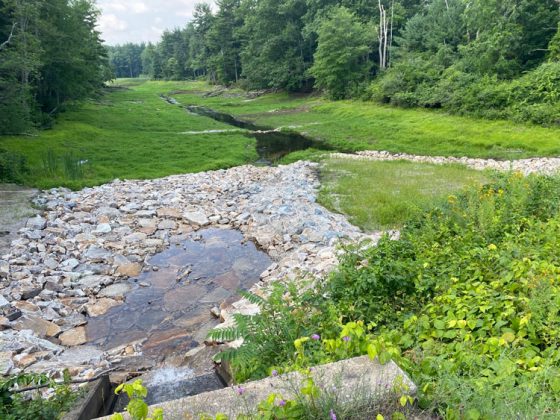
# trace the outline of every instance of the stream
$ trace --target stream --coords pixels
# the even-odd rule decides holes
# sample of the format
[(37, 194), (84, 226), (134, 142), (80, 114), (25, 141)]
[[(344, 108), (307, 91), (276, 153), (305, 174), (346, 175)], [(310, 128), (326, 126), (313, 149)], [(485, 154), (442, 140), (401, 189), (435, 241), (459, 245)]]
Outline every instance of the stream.
[(250, 122), (240, 120), (229, 114), (216, 111), (206, 107), (198, 106), (187, 106), (186, 108), (189, 112), (210, 118), (243, 129), (249, 130), (248, 134), (257, 140), (256, 149), (259, 159), (254, 163), (264, 165), (272, 165), (276, 163), (283, 157), (292, 152), (304, 150), (311, 148), (322, 150), (333, 150), (325, 142), (313, 139), (300, 134), (296, 132), (287, 132), (276, 130), (272, 130), (268, 128), (256, 125)]

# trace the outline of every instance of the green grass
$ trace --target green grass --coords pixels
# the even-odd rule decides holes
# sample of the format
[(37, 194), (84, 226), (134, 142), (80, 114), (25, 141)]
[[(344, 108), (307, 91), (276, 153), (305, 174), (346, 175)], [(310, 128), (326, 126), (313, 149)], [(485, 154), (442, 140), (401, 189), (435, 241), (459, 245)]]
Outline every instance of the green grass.
[(210, 89), (198, 83), (196, 93), (176, 95), (177, 99), (186, 104), (204, 105), (249, 120), (266, 127), (299, 126), (296, 130), (315, 138), (324, 140), (341, 151), (380, 150), (426, 155), (461, 156), (506, 159), (512, 159), (539, 156), (552, 156), (560, 154), (560, 129), (513, 123), (509, 121), (494, 121), (450, 115), (436, 111), (398, 108), (360, 101), (343, 101), (333, 102), (316, 96), (290, 95), (283, 93), (272, 94), (249, 100), (236, 91), (229, 95), (208, 98), (200, 96), (200, 90)]
[(476, 171), (457, 165), (436, 165), (415, 163), (403, 161), (378, 162), (374, 161), (362, 161), (347, 159), (326, 159), (321, 170), (322, 186), (319, 197), (319, 202), (330, 209), (348, 215), (351, 222), (367, 231), (400, 227), (405, 222), (449, 195), (457, 192), (474, 183), (485, 183), (487, 179), (484, 172)]
[[(23, 154), (27, 159), (31, 172), (23, 179), (26, 184), (41, 188), (60, 186), (78, 188), (105, 183), (116, 178), (127, 179), (150, 179), (180, 173), (195, 172), (236, 166), (256, 159), (255, 140), (237, 133), (186, 135), (181, 133), (187, 131), (201, 131), (211, 129), (227, 129), (232, 127), (211, 119), (190, 114), (178, 106), (168, 104), (159, 97), (160, 93), (181, 88), (185, 83), (163, 82), (153, 82), (138, 79), (118, 81), (121, 88), (115, 88), (98, 99), (74, 106), (59, 116), (54, 129), (39, 132), (38, 137), (0, 137), (0, 148)], [(76, 163), (80, 161), (88, 161), (80, 167)]]

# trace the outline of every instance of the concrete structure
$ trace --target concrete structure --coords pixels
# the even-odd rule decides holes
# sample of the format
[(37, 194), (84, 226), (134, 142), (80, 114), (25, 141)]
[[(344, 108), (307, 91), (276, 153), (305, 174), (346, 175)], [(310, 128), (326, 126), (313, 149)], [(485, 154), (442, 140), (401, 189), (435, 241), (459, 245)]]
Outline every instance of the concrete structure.
[[(315, 383), (323, 392), (337, 398), (339, 404), (357, 405), (383, 398), (397, 386), (405, 394), (412, 395), (416, 393), (416, 386), (404, 372), (392, 361), (384, 365), (380, 364), (377, 359), (371, 360), (367, 355), (311, 368), (310, 374), (313, 378)], [(254, 411), (260, 402), (264, 400), (272, 393), (279, 395), (286, 400), (295, 399), (297, 390), (301, 388), (306, 376), (298, 372), (294, 372), (247, 383), (242, 385), (204, 393), (156, 405), (150, 407), (150, 412), (159, 407), (164, 410), (164, 419), (170, 420), (198, 419), (200, 415), (205, 414), (214, 417), (219, 413), (223, 413), (233, 420), (240, 414), (248, 414)], [(111, 420), (109, 416), (101, 419)]]

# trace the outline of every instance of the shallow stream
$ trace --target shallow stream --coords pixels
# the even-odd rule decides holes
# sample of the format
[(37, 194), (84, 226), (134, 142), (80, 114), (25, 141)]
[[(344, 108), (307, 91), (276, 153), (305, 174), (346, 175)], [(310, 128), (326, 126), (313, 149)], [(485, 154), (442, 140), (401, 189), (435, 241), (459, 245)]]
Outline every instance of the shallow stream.
[(291, 132), (272, 130), (258, 126), (252, 123), (240, 120), (229, 114), (219, 112), (206, 107), (196, 106), (187, 106), (186, 108), (189, 112), (208, 117), (221, 122), (243, 129), (249, 130), (248, 134), (256, 138), (257, 142), (256, 148), (259, 158), (256, 164), (271, 165), (277, 162), (284, 156), (290, 153), (311, 148), (322, 150), (331, 150), (331, 148), (324, 142), (307, 137), (295, 132)]

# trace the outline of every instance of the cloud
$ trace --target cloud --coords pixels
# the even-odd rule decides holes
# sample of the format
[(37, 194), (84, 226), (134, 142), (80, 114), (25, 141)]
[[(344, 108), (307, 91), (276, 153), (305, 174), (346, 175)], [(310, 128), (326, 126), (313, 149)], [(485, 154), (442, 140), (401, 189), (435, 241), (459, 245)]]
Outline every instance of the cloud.
[(99, 29), (102, 33), (113, 32), (120, 32), (125, 31), (128, 27), (127, 22), (118, 18), (115, 14), (103, 14), (100, 18), (98, 24)]
[[(157, 42), (164, 29), (172, 29), (176, 27), (184, 27), (192, 17), (195, 4), (203, 0), (97, 0), (97, 4), (102, 12), (98, 25), (103, 37), (109, 45), (122, 44), (128, 42)], [(207, 0), (212, 4), (212, 0)]]

